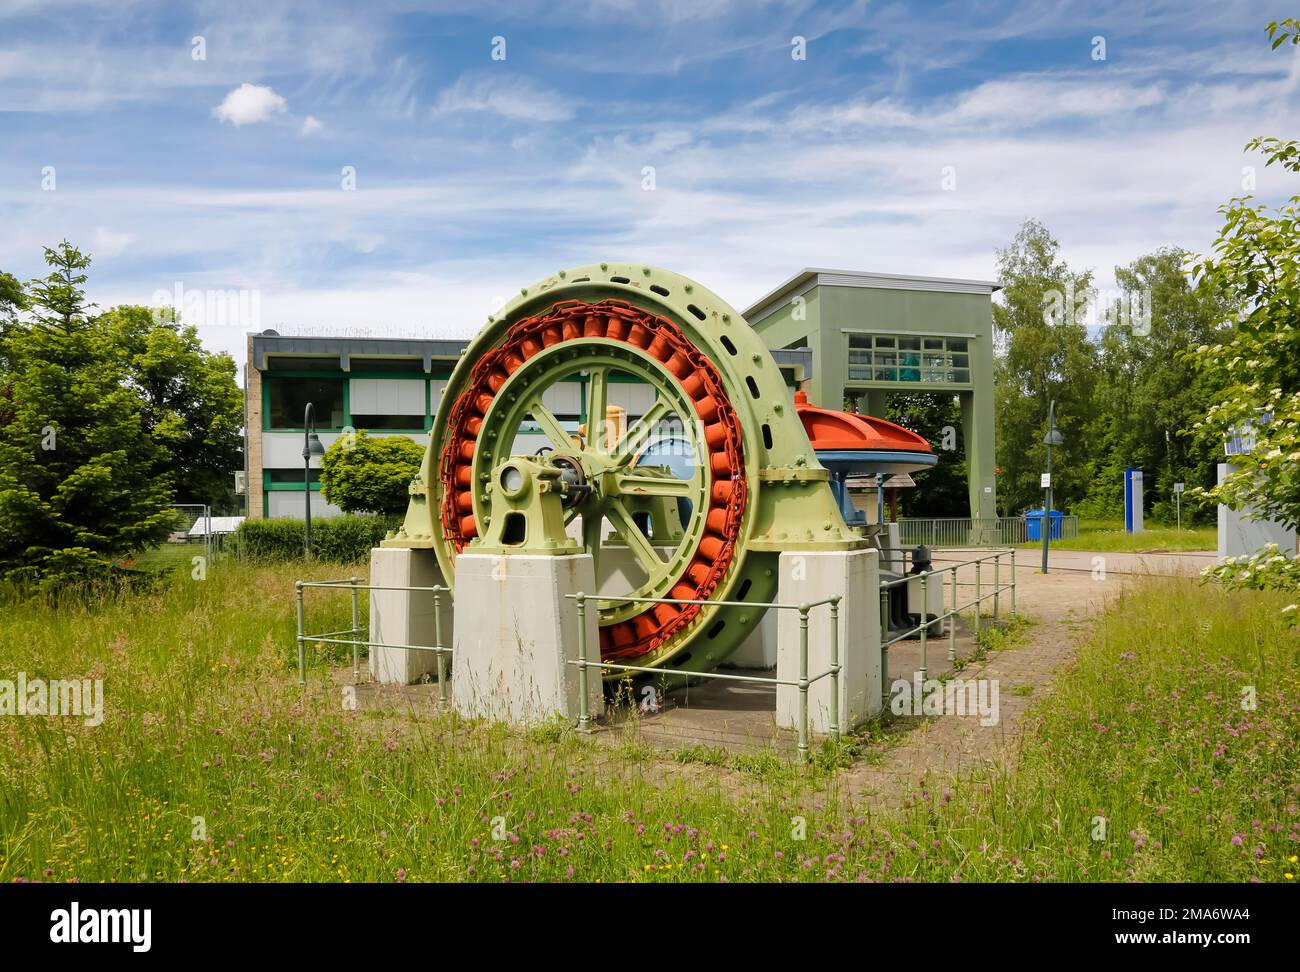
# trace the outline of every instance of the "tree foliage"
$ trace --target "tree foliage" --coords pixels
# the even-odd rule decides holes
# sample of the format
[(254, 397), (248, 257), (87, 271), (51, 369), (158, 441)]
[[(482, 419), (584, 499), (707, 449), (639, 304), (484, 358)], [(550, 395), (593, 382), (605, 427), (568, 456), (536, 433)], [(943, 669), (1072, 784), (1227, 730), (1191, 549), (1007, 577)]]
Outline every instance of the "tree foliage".
[[(1258, 517), (1278, 520), (1293, 528), (1300, 524), (1300, 195), (1294, 195), (1274, 211), (1247, 196), (1232, 199), (1220, 209), (1225, 221), (1211, 252), (1193, 266), (1202, 283), (1233, 312), (1232, 327), (1216, 341), (1199, 346), (1191, 357), (1196, 366), (1224, 389), (1205, 418), (1204, 426), (1214, 437), (1239, 436), (1251, 443), (1250, 451), (1231, 460), (1239, 469), (1204, 495), (1237, 510), (1251, 508)], [(1300, 175), (1300, 143), (1261, 136), (1248, 143), (1247, 150), (1262, 152), (1266, 166), (1274, 165)], [(1290, 19), (1269, 26), (1274, 48), (1285, 42), (1300, 43), (1300, 22)]]
[(406, 509), (409, 497), (408, 488), (411, 481), (418, 474), (425, 448), (404, 435), (371, 437), (364, 430), (342, 436), (326, 452), (323, 458), (320, 481), (324, 498), (348, 513), (399, 513)]
[(203, 350), (195, 326), (181, 324), (173, 314), (142, 306), (123, 305), (104, 313), (98, 322), (111, 353), (144, 404), (144, 429), (166, 451), (178, 501), (209, 503), (218, 514), (237, 511), (232, 472), (242, 466), (243, 400), (235, 378), (236, 366), (230, 355)]
[[(1095, 417), (1086, 435), (1095, 452), (1087, 495), (1077, 509), (1091, 516), (1121, 516), (1123, 511), (1123, 469), (1129, 465), (1145, 470), (1147, 492), (1156, 498), (1151, 512), (1159, 520), (1173, 520), (1172, 485), (1181, 481), (1193, 487), (1213, 485), (1220, 443), (1187, 434), (1207, 412), (1215, 386), (1186, 359), (1186, 350), (1212, 339), (1223, 317), (1223, 304), (1212, 292), (1192, 285), (1184, 269), (1189, 255), (1177, 248), (1164, 248), (1115, 270), (1123, 304), (1128, 308), (1141, 307), (1145, 310), (1132, 316), (1113, 314), (1099, 335)], [(1183, 518), (1205, 520), (1214, 513), (1208, 503), (1184, 503)]]
[(1002, 352), (998, 357), (995, 395), (999, 502), (1005, 515), (1042, 505), (1039, 476), (1046, 463), (1045, 438), (1050, 402), (1057, 401), (1057, 422), (1065, 444), (1054, 448), (1054, 503), (1067, 504), (1082, 497), (1088, 489), (1092, 448), (1085, 433), (1093, 417), (1096, 353), (1083, 319), (1092, 273), (1072, 271), (1059, 256), (1059, 244), (1039, 221), (1027, 220), (1010, 246), (998, 253), (1000, 278), (1004, 283), (1001, 303), (994, 303), (994, 321)]
[(4, 405), (0, 417), (0, 574), (34, 578), (79, 576), (103, 571), (109, 557), (160, 541), (174, 525), (174, 515), (167, 508), (173, 489), (164, 451), (147, 433), (144, 407), (106, 347), (83, 294), (89, 258), (65, 241), (44, 251), (50, 274), (29, 284), (25, 298), (31, 316), (8, 323), (0, 340)]

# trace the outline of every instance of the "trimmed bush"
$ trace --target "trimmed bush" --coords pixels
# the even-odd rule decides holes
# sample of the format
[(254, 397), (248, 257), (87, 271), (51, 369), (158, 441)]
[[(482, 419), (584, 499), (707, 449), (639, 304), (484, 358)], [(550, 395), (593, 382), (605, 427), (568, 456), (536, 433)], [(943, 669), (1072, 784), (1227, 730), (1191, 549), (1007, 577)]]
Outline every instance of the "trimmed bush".
[[(368, 559), (371, 548), (378, 545), (388, 532), (400, 525), (402, 517), (394, 515), (345, 515), (313, 520), (313, 550), (319, 559), (344, 563), (363, 562)], [(238, 558), (251, 561), (287, 561), (303, 559), (306, 530), (303, 521), (290, 518), (244, 520), (229, 541), (229, 550)]]

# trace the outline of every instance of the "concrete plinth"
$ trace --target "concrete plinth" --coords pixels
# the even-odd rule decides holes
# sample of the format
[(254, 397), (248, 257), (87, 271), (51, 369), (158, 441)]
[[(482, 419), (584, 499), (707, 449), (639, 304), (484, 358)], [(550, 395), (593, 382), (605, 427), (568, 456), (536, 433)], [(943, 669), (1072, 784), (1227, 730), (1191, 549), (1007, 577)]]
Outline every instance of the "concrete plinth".
[(756, 629), (723, 661), (724, 666), (749, 669), (769, 669), (777, 666), (778, 614), (782, 612), (770, 609), (764, 613)]
[[(464, 716), (527, 725), (545, 722), (558, 713), (574, 721), (578, 718), (579, 669), (566, 662), (578, 659), (578, 613), (575, 601), (565, 595), (596, 590), (592, 559), (589, 554), (559, 556), (479, 554), (465, 552), (456, 560), (456, 603), (455, 674), (452, 696), (455, 709)], [(589, 600), (585, 618), (589, 660), (599, 661), (598, 615), (594, 598)], [(603, 710), (600, 670), (593, 668), (588, 672), (588, 707), (593, 717)]]
[[(808, 552), (784, 552), (780, 555), (778, 597), (780, 603), (814, 602), (838, 593), (842, 598), (839, 607), (840, 698), (839, 702), (840, 730), (848, 731), (881, 711), (881, 671), (878, 550), (871, 549), (852, 551)], [(798, 680), (800, 667), (800, 624), (797, 610), (776, 609), (778, 629), (777, 678)], [(830, 606), (820, 606), (809, 611), (808, 672), (809, 678), (828, 670), (830, 663)], [(809, 730), (824, 733), (830, 730), (831, 679), (827, 676), (809, 687)], [(799, 689), (795, 686), (777, 686), (776, 722), (780, 727), (797, 729), (799, 718)]]
[[(370, 641), (389, 644), (434, 646), (439, 643), (435, 619), (434, 593), (426, 591), (370, 590)], [(443, 585), (444, 581), (434, 551), (427, 549), (373, 548), (371, 554), (370, 584), (383, 587), (430, 587)], [(375, 681), (390, 684), (414, 684), (437, 674), (437, 654), (433, 652), (371, 647), (369, 654), (369, 671)], [(452, 599), (450, 593), (441, 593), (441, 645), (452, 646), (453, 628)], [(443, 661), (449, 671), (451, 655), (446, 654)]]

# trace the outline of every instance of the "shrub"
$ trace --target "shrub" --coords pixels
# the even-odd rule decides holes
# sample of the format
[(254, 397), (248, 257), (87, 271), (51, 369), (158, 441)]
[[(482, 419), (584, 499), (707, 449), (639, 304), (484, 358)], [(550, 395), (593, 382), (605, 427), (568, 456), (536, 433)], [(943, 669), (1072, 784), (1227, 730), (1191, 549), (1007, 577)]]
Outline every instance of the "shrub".
[(327, 451), (322, 460), (321, 485), (324, 497), (348, 513), (365, 513), (392, 514), (405, 512), (409, 501), (409, 485), (419, 472), (425, 449), (409, 437), (398, 435), (370, 437), (365, 430), (342, 435)]
[[(364, 561), (369, 557), (370, 549), (378, 545), (388, 532), (400, 524), (399, 516), (345, 515), (313, 520), (313, 551), (318, 558), (343, 563)], [(253, 561), (284, 561), (301, 559), (304, 554), (305, 530), (303, 521), (289, 518), (249, 520), (242, 522), (230, 541), (230, 550), (237, 558)]]

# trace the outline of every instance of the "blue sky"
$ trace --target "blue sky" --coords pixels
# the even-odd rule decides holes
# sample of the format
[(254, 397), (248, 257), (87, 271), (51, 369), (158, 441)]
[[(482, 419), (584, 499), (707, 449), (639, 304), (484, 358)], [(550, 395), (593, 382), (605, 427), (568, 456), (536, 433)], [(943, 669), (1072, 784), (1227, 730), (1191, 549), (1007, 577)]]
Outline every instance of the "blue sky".
[[(1251, 136), (1300, 134), (1300, 49), (1269, 50), (1264, 24), (1277, 15), (1249, 2), (840, 3), (625, 0), (586, 3), (216, 0), (0, 0), (0, 268), (24, 278), (40, 273), (40, 246), (67, 237), (95, 256), (90, 296), (102, 305), (154, 302), (157, 291), (244, 290), (255, 296), (256, 326), (301, 333), (469, 336), (507, 295), (560, 268), (604, 259), (649, 262), (695, 277), (741, 309), (805, 265), (977, 278), (996, 277), (996, 254), (1029, 215), (1042, 219), (1063, 243), (1067, 259), (1109, 283), (1113, 268), (1164, 244), (1206, 248), (1219, 224), (1215, 207), (1242, 191), (1243, 145)], [(204, 342), (242, 357), (244, 325), (202, 320)], [(1275, 199), (1288, 188), (1277, 174), (1259, 169), (1257, 195)], [(794, 37), (806, 38), (806, 60), (791, 58)], [(343, 189), (344, 166), (355, 169), (355, 190)], [(505, 38), (505, 59), (492, 58), (495, 37)]]

